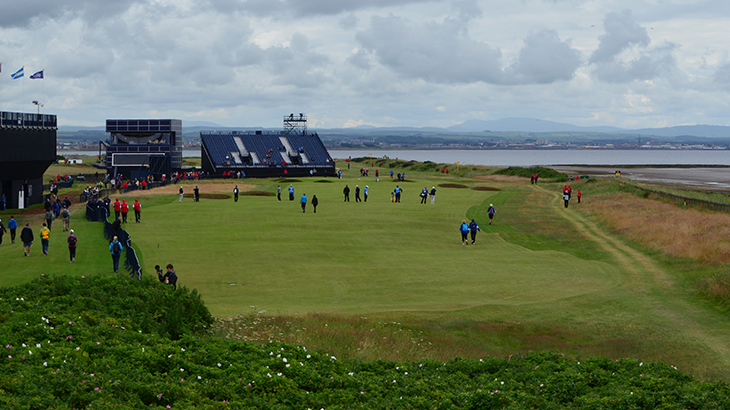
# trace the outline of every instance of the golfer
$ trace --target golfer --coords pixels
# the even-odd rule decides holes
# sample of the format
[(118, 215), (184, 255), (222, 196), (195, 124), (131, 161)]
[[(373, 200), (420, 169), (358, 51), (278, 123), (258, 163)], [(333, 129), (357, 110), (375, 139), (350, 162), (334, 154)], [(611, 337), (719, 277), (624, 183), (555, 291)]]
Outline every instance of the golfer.
[(492, 225), (493, 221), (494, 215), (496, 212), (496, 211), (494, 207), (491, 203), (487, 211), (489, 218), (489, 224)]

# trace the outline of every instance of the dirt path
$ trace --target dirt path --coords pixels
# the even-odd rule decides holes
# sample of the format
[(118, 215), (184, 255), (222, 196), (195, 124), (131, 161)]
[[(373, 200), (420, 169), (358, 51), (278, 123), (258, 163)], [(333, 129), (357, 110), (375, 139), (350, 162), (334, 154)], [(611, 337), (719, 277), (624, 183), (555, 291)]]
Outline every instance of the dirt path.
[[(556, 213), (573, 225), (578, 232), (586, 238), (596, 243), (607, 252), (614, 256), (616, 262), (627, 274), (626, 290), (639, 294), (642, 300), (638, 302), (646, 306), (654, 317), (674, 323), (674, 328), (684, 329), (684, 335), (674, 335), (674, 339), (694, 340), (704, 348), (708, 349), (725, 368), (730, 368), (730, 347), (727, 342), (730, 338), (730, 320), (717, 312), (693, 303), (687, 299), (688, 293), (685, 289), (679, 289), (677, 284), (650, 257), (635, 249), (605, 231), (593, 221), (573, 209), (564, 207), (562, 197), (541, 187), (533, 187), (534, 189), (553, 194), (554, 198), (551, 202)], [(574, 198), (571, 206), (576, 206)], [(658, 294), (664, 296), (663, 300)]]

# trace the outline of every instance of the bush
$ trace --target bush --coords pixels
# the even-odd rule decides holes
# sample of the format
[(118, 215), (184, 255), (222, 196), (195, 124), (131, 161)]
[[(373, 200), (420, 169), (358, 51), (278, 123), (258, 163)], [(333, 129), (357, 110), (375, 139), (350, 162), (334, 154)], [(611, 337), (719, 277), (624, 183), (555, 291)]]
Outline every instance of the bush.
[(433, 361), (411, 362), (340, 360), (323, 352), (309, 351), (305, 347), (275, 343), (257, 344), (224, 340), (204, 334), (212, 319), (196, 292), (176, 291), (150, 278), (136, 282), (118, 277), (73, 278), (69, 277), (42, 278), (29, 284), (0, 291), (0, 404), (4, 408), (46, 409), (51, 408), (140, 408), (144, 407), (199, 408), (344, 408), (363, 409), (382, 408), (551, 409), (574, 408), (729, 408), (730, 389), (726, 384), (701, 383), (669, 366), (603, 358), (580, 360), (546, 352), (514, 357), (477, 360), (454, 359), (446, 363)]
[(556, 171), (552, 169), (538, 166), (528, 167), (530, 168), (512, 166), (514, 167), (503, 168), (495, 172), (495, 174), (500, 175), (518, 176), (528, 178), (535, 174), (537, 174), (540, 178), (557, 182), (564, 181), (568, 178), (566, 174)]

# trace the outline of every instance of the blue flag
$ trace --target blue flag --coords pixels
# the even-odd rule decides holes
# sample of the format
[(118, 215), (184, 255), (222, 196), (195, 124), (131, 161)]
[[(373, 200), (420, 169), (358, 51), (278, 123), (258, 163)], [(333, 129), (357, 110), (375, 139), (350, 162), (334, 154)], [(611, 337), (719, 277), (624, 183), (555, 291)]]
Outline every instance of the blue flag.
[(42, 70), (35, 73), (28, 78), (32, 79), (43, 79), (44, 77), (44, 70)]
[(22, 68), (10, 75), (14, 79), (18, 79), (24, 76), (24, 67), (20, 67)]

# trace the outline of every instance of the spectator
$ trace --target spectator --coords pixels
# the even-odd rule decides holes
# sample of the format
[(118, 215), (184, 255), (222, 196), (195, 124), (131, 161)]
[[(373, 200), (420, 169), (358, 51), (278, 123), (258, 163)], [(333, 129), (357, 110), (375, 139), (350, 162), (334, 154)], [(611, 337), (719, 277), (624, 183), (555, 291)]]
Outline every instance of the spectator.
[[(318, 204), (318, 200), (316, 196), (317, 195), (313, 195), (313, 197), (311, 203), (313, 207), (314, 211), (312, 212), (316, 213), (316, 209)], [(0, 244), (1, 242), (1, 232), (0, 234)]]
[(280, 201), (281, 201), (281, 189), (280, 185), (277, 185), (277, 200)]
[(7, 232), (5, 228), (2, 223), (2, 219), (0, 219), (0, 245), (2, 245), (2, 243), (3, 235)]
[(22, 229), (20, 237), (23, 243), (24, 251), (25, 256), (30, 256), (30, 250), (34, 237), (32, 230), (30, 227), (30, 223), (27, 223), (25, 227)]
[(234, 194), (234, 202), (238, 202), (239, 192), (237, 185), (234, 188), (233, 192)]
[(49, 245), (50, 231), (46, 225), (45, 223), (44, 223), (40, 233), (42, 241), (42, 249), (44, 256), (47, 256), (48, 252)]
[(15, 243), (16, 232), (17, 226), (17, 222), (14, 218), (14, 216), (11, 216), (9, 221), (8, 224), (8, 228), (10, 231), (11, 239), (11, 243)]
[(67, 207), (65, 205), (63, 209), (61, 212), (61, 216), (63, 223), (63, 231), (67, 231), (69, 230), (70, 222), (70, 213)]
[(173, 289), (176, 290), (176, 286), (177, 278), (176, 272), (173, 269), (173, 265), (169, 263), (166, 267), (167, 271), (165, 275), (163, 276), (164, 282), (164, 283), (168, 284), (173, 285)]
[(308, 199), (306, 196), (306, 194), (303, 194), (300, 200), (300, 202), (302, 209), (303, 213), (305, 212), (306, 208), (307, 201)]
[(111, 230), (113, 235), (116, 236), (119, 234), (119, 230), (121, 229), (121, 217), (119, 217), (113, 222), (111, 226)]
[(113, 240), (110, 244), (109, 250), (111, 253), (113, 264), (114, 273), (118, 273), (119, 265), (120, 258), (122, 253), (123, 247), (121, 243), (118, 239), (118, 236), (113, 236)]
[(481, 231), (478, 225), (475, 221), (475, 219), (472, 219), (470, 225), (469, 223), (469, 228), (471, 235), (471, 243), (475, 245), (475, 240), (477, 232), (477, 231)]
[(70, 263), (75, 263), (75, 259), (77, 244), (78, 240), (76, 235), (75, 234), (73, 229), (70, 229), (70, 234), (67, 238), (67, 242), (69, 250), (70, 256)]
[(156, 273), (157, 271), (158, 280), (163, 283), (165, 282), (165, 279), (162, 268), (161, 269), (160, 265), (156, 265), (155, 267)]
[(489, 218), (489, 225), (492, 225), (493, 221), (494, 215), (496, 212), (495, 208), (494, 207), (491, 203), (487, 211)]
[(463, 220), (461, 225), (460, 226), (460, 230), (462, 238), (462, 244), (464, 245), (468, 245), (468, 240), (469, 226), (466, 222), (466, 220)]
[[(196, 185), (194, 189), (194, 202), (199, 202), (199, 189), (197, 185)], [(196, 179), (198, 178), (196, 174)]]
[(289, 195), (289, 199), (290, 201), (294, 201), (294, 189), (293, 185), (290, 184), (290, 187), (288, 189)]
[(45, 224), (49, 229), (50, 230), (52, 222), (54, 218), (54, 215), (52, 211), (49, 210), (45, 212), (45, 214), (44, 218)]

